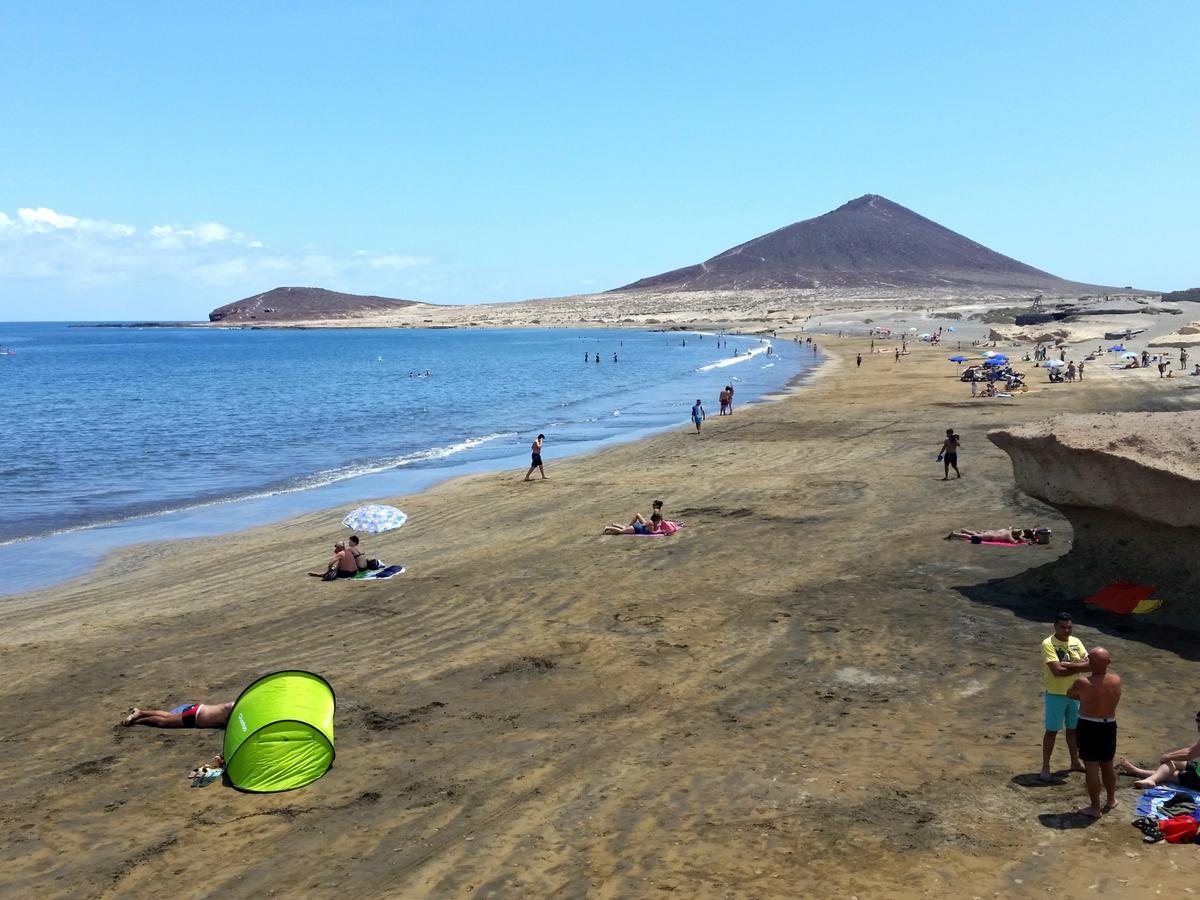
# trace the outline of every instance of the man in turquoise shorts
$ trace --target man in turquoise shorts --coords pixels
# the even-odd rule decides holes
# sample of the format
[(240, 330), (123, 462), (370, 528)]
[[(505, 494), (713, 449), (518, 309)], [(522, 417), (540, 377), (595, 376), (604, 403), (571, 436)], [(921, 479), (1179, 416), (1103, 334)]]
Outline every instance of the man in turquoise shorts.
[(1066, 696), (1078, 674), (1090, 671), (1087, 652), (1081, 641), (1072, 636), (1073, 621), (1070, 613), (1062, 612), (1056, 617), (1053, 634), (1042, 642), (1044, 693), (1044, 710), (1045, 730), (1042, 746), (1042, 766), (1039, 778), (1046, 783), (1051, 780), (1050, 761), (1056, 740), (1057, 732), (1065, 727), (1071, 771), (1086, 771), (1079, 757), (1076, 732), (1080, 703)]

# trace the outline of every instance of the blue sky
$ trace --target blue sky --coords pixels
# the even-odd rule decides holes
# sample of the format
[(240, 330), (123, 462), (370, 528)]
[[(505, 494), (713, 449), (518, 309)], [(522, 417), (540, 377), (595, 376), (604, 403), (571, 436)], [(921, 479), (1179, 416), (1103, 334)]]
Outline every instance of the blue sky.
[(521, 299), (603, 290), (702, 259), (766, 231), (822, 213), (864, 193), (878, 193), (1008, 255), (1070, 279), (1169, 290), (1200, 285), (1200, 3), (579, 3), (217, 3), (199, 6), (72, 3), (9, 4), (0, 22), (0, 319), (203, 318), (213, 307), (280, 285), (298, 284), (446, 303)]

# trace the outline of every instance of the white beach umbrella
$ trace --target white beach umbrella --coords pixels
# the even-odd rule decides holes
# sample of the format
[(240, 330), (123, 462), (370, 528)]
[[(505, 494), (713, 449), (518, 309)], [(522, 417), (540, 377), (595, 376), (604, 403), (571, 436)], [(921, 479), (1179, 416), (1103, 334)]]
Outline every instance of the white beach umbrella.
[(1058, 359), (1050, 359), (1043, 361), (1042, 365), (1046, 368), (1057, 368), (1066, 366), (1066, 363)]
[(356, 508), (343, 519), (343, 525), (353, 530), (376, 534), (401, 527), (406, 521), (407, 515), (396, 507), (388, 505), (371, 504)]

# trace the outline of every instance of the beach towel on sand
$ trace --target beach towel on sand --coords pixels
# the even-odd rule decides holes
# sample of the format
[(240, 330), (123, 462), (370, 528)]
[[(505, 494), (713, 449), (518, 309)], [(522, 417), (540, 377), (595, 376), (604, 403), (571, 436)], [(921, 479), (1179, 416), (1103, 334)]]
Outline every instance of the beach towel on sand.
[(403, 574), (406, 570), (404, 566), (398, 564), (393, 566), (382, 567), (376, 570), (370, 570), (360, 571), (354, 578), (348, 580), (368, 580), (387, 579), (399, 574)]
[(1163, 805), (1169, 805), (1170, 801), (1181, 794), (1189, 796), (1194, 803), (1200, 805), (1200, 791), (1194, 791), (1179, 785), (1168, 783), (1144, 790), (1135, 809), (1136, 816), (1146, 816), (1156, 819), (1163, 819), (1174, 815), (1172, 811), (1163, 809)]
[(684, 527), (684, 523), (680, 522), (668, 522), (664, 523), (669, 526), (672, 526), (670, 530), (658, 532), (650, 531), (643, 533), (633, 533), (627, 536), (636, 536), (659, 537), (667, 536), (674, 533), (679, 529)]
[(1083, 602), (1087, 604), (1105, 609), (1120, 614), (1144, 614), (1160, 607), (1162, 602), (1151, 597), (1156, 588), (1152, 586), (1137, 585), (1122, 579), (1107, 586)]

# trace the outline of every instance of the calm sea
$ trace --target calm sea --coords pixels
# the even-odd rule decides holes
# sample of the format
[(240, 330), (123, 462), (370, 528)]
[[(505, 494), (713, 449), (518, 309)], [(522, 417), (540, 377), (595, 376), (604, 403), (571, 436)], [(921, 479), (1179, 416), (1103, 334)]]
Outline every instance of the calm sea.
[[(461, 472), (526, 466), (528, 443), (540, 431), (547, 435), (545, 458), (549, 466), (563, 456), (682, 424), (697, 397), (715, 415), (720, 387), (733, 383), (739, 405), (760, 398), (816, 364), (815, 354), (792, 342), (707, 334), (580, 330), (358, 330), (302, 331), (76, 327), (52, 324), (0, 324), (0, 345), (13, 353), (0, 356), (0, 448), (0, 571), (0, 593), (21, 590), (81, 572), (107, 550), (139, 541), (213, 534), (357, 499), (409, 492)], [(36, 574), (38, 554), (45, 554), (54, 575)]]

